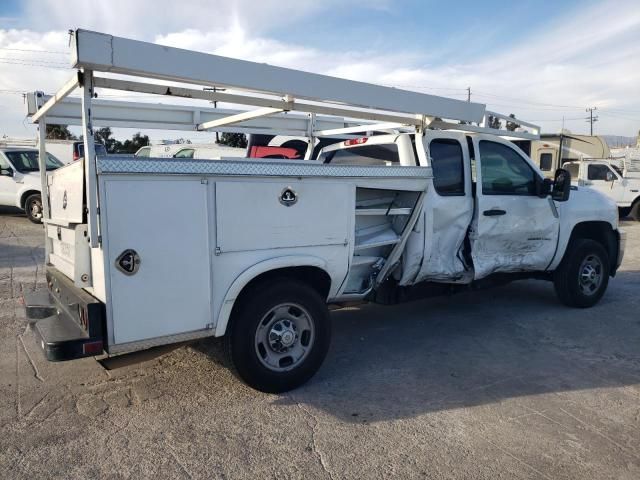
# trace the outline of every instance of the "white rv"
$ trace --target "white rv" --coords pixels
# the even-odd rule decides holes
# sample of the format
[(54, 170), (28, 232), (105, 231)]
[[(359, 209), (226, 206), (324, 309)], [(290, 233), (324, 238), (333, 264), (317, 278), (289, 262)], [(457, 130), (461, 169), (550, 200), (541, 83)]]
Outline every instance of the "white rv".
[(527, 153), (547, 177), (552, 177), (556, 169), (562, 167), (565, 163), (587, 159), (605, 159), (611, 157), (611, 153), (605, 139), (599, 136), (577, 135), (564, 130), (561, 134), (542, 134), (539, 140), (531, 141), (518, 141), (514, 142)]

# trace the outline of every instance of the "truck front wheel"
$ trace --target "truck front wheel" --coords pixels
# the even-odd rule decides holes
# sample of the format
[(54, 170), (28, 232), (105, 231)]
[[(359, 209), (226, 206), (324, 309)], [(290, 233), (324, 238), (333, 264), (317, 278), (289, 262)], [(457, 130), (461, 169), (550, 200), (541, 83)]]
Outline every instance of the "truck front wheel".
[(43, 211), (42, 200), (40, 194), (31, 194), (25, 201), (24, 209), (28, 219), (34, 223), (42, 223)]
[(275, 393), (288, 391), (305, 383), (317, 372), (325, 357), (330, 343), (331, 329), (329, 313), (324, 300), (313, 288), (294, 280), (277, 278), (253, 287), (250, 292), (242, 296), (241, 302), (234, 311), (226, 338), (226, 352), (231, 364), (242, 381), (261, 392)]
[(595, 305), (600, 299), (606, 290), (608, 283), (610, 268), (609, 258), (605, 249), (600, 243), (589, 239), (578, 239), (570, 244), (561, 263), (554, 273), (554, 284), (556, 293), (562, 303), (570, 307), (586, 308)]

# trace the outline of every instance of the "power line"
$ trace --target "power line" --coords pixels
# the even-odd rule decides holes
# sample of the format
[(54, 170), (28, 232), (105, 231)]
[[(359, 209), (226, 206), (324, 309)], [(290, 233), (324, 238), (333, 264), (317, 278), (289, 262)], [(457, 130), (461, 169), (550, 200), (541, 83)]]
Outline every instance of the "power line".
[(25, 62), (40, 63), (47, 64), (62, 65), (66, 65), (64, 62), (58, 61), (41, 60), (41, 59), (26, 58), (4, 57), (0, 57), (0, 60), (14, 61), (21, 62)]
[(440, 87), (434, 87), (422, 85), (418, 85), (396, 84), (380, 84), (383, 86), (393, 87), (400, 88), (412, 88), (421, 89), (434, 90), (461, 91), (465, 91), (468, 89), (466, 88)]
[(13, 51), (21, 52), (42, 53), (47, 54), (68, 55), (69, 53), (70, 52), (54, 51), (44, 50), (28, 49), (14, 48), (4, 47), (0, 47), (0, 50)]
[(23, 66), (33, 66), (43, 68), (56, 69), (65, 70), (69, 70), (69, 67), (62, 64), (40, 64), (31, 62), (19, 61), (14, 61), (0, 60), (0, 64), (7, 64)]

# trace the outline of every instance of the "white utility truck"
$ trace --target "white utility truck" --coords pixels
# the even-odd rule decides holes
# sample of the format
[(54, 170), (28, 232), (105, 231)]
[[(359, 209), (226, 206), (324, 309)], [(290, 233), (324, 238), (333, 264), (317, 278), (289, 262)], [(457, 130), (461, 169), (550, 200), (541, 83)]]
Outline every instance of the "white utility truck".
[[(28, 97), (29, 114), (43, 137), (47, 121), (83, 125), (86, 158), (43, 176), (48, 290), (25, 296), (25, 306), (48, 360), (64, 360), (105, 353), (111, 355), (205, 337), (225, 337), (228, 355), (239, 377), (254, 388), (270, 392), (288, 391), (307, 381), (319, 368), (330, 344), (331, 326), (327, 305), (358, 301), (390, 303), (525, 278), (551, 280), (562, 303), (575, 307), (589, 307), (597, 303), (620, 264), (625, 246), (614, 203), (592, 189), (571, 188), (568, 172), (559, 169), (553, 184), (509, 138), (536, 139), (537, 127), (525, 124), (531, 131), (511, 132), (484, 128), (488, 113), (482, 105), (141, 42), (78, 29), (73, 36), (73, 66), (80, 71), (49, 100), (40, 93)], [(100, 125), (187, 130), (215, 130), (302, 136), (310, 139), (306, 160), (239, 159), (214, 161), (172, 158), (139, 158), (95, 155), (92, 129)], [(97, 87), (260, 107), (254, 110), (231, 113), (190, 105), (129, 104), (93, 99)], [(317, 137), (342, 136), (341, 142), (322, 149), (317, 159), (309, 158)], [(154, 79), (154, 83), (96, 75), (99, 71)], [(177, 82), (227, 89), (224, 93), (176, 86)], [(81, 103), (67, 95), (80, 87)]]
[(614, 201), (618, 207), (621, 217), (631, 216), (635, 220), (640, 221), (640, 159), (628, 154), (627, 156), (619, 158), (588, 159), (563, 164), (563, 168), (569, 171), (574, 183), (579, 186), (591, 188), (602, 193)]

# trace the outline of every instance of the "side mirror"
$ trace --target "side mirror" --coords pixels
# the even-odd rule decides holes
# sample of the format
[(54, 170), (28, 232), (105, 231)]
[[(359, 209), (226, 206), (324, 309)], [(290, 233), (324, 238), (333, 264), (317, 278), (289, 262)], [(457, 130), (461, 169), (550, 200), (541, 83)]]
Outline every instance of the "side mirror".
[(14, 172), (12, 168), (2, 168), (0, 171), (0, 176), (5, 176), (12, 177), (14, 176)]
[(568, 200), (570, 194), (571, 184), (571, 174), (566, 170), (561, 168), (556, 170), (553, 184), (553, 188), (551, 192), (552, 199), (556, 201), (563, 202)]
[(543, 198), (547, 197), (551, 193), (553, 184), (552, 180), (548, 178), (541, 179), (536, 182), (536, 193), (538, 197)]
[(606, 181), (609, 182), (613, 182), (616, 178), (612, 171), (607, 171), (606, 174)]

